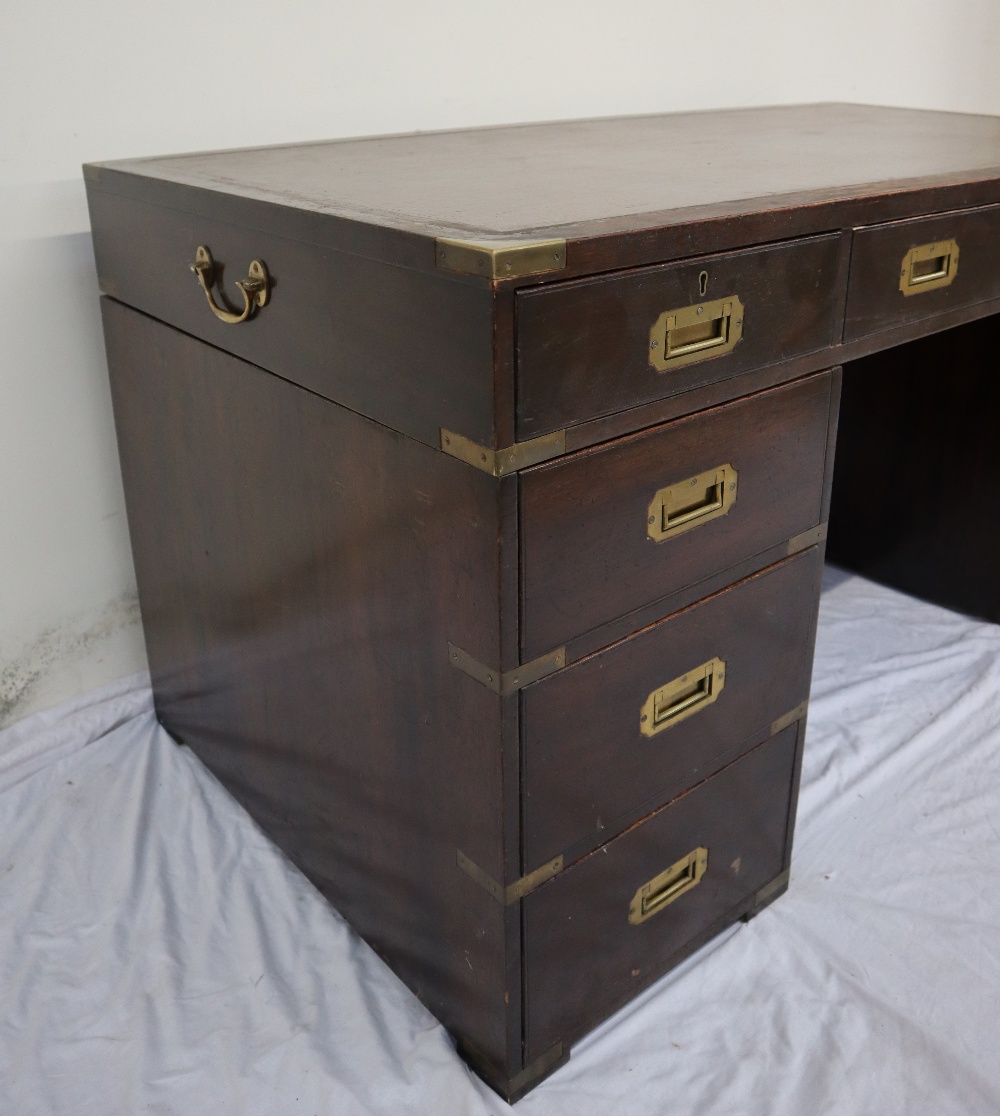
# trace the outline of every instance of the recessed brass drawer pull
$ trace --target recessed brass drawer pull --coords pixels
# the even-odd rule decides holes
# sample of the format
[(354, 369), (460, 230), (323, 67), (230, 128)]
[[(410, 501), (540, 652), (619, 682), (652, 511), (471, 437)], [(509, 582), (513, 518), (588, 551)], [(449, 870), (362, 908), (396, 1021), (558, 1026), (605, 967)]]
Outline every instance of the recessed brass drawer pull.
[(681, 533), (726, 514), (737, 499), (738, 473), (731, 464), (726, 463), (657, 491), (648, 508), (647, 523), (648, 536), (658, 542)]
[(738, 296), (734, 296), (664, 312), (657, 319), (650, 332), (649, 363), (659, 372), (665, 372), (687, 364), (723, 355), (734, 348), (742, 336), (744, 309)]
[(640, 711), (640, 730), (644, 736), (652, 736), (678, 723), (716, 701), (725, 686), (725, 662), (716, 657), (696, 667), (650, 693)]
[(901, 268), (900, 289), (905, 297), (950, 285), (957, 273), (959, 260), (959, 247), (954, 238), (912, 248), (903, 258)]
[(259, 259), (252, 260), (249, 266), (247, 279), (237, 281), (236, 285), (242, 293), (244, 304), (242, 312), (231, 311), (217, 304), (212, 293), (212, 288), (215, 278), (215, 264), (208, 248), (201, 244), (196, 251), (196, 261), (190, 268), (195, 273), (204, 292), (209, 306), (217, 318), (228, 324), (238, 324), (249, 319), (255, 307), (263, 308), (267, 303), (269, 295), (270, 281), (265, 264)]
[(707, 870), (708, 852), (704, 847), (698, 847), (663, 872), (654, 877), (638, 889), (629, 905), (629, 923), (637, 925), (656, 914), (699, 883)]

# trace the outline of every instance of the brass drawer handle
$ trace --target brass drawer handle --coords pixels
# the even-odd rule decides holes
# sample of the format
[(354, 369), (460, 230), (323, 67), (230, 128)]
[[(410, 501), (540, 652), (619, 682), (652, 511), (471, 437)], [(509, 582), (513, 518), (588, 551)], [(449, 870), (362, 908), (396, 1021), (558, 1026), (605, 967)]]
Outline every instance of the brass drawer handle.
[(678, 723), (716, 701), (724, 688), (726, 662), (716, 657), (696, 667), (650, 693), (640, 710), (640, 732), (646, 736), (653, 736)]
[(663, 312), (657, 319), (650, 332), (649, 363), (659, 372), (665, 372), (687, 364), (724, 355), (732, 350), (741, 339), (743, 327), (744, 308), (738, 296), (733, 295), (722, 299)]
[(726, 514), (736, 501), (738, 489), (738, 473), (731, 464), (726, 463), (687, 479), (658, 490), (649, 506), (647, 516), (647, 535), (658, 543)]
[(629, 924), (637, 925), (656, 914), (699, 883), (707, 870), (708, 852), (704, 847), (698, 847), (663, 872), (654, 877), (638, 889), (632, 899), (629, 908)]
[(204, 292), (209, 306), (217, 318), (228, 324), (238, 324), (249, 319), (255, 307), (263, 308), (267, 303), (269, 295), (270, 281), (265, 264), (259, 259), (252, 260), (249, 266), (247, 279), (237, 281), (236, 285), (242, 293), (244, 304), (242, 312), (237, 313), (217, 304), (212, 293), (212, 288), (215, 278), (215, 265), (209, 249), (201, 244), (196, 251), (196, 261), (190, 268), (195, 273)]
[(900, 289), (905, 297), (950, 285), (957, 274), (959, 259), (959, 248), (956, 240), (950, 239), (911, 248), (903, 258), (901, 268)]

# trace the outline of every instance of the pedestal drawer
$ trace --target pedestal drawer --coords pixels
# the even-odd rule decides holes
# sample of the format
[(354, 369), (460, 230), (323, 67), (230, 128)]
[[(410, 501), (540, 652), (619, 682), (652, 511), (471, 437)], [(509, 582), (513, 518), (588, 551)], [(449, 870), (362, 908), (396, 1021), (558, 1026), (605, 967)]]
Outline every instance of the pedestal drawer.
[(856, 229), (853, 239), (844, 340), (849, 341), (979, 302), (1000, 297), (1000, 272), (995, 265), (1000, 252), (1000, 205)]
[(724, 571), (820, 524), (822, 513), (833, 383), (832, 373), (824, 373), (686, 418), (521, 473), (522, 579), (522, 661), (528, 661), (625, 614)]
[(566, 1046), (667, 970), (702, 940), (753, 905), (753, 895), (784, 871), (799, 728), (797, 724), (772, 738), (707, 781), (554, 878), (523, 900), (526, 985), (526, 1061), (531, 1062), (560, 1042)]
[(841, 237), (833, 234), (538, 288), (517, 295), (517, 434), (519, 441), (686, 391), (756, 368), (826, 348), (839, 333), (838, 288)]
[(701, 602), (526, 689), (523, 694), (524, 826), (525, 873), (563, 853), (568, 860), (586, 853), (631, 822), (708, 776), (728, 759), (758, 742), (808, 698), (813, 632), (822, 568), (822, 550), (812, 548)]

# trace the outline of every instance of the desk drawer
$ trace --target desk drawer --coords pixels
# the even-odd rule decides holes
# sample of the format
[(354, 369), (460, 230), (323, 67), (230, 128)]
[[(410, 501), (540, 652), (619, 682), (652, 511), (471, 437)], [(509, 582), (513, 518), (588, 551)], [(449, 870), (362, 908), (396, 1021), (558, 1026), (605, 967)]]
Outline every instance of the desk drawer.
[(890, 328), (1000, 296), (1000, 269), (996, 268), (1000, 252), (1000, 205), (856, 229), (853, 240), (844, 341), (850, 341)]
[[(517, 295), (517, 431), (520, 440), (677, 394), (745, 371), (828, 347), (840, 329), (835, 321), (840, 234), (646, 268), (522, 292)], [(677, 311), (668, 344), (665, 318)]]
[[(526, 983), (526, 1060), (530, 1062), (562, 1040), (564, 1047), (645, 987), (680, 959), (687, 945), (741, 913), (740, 906), (783, 871), (799, 726), (794, 725), (528, 895), (523, 901)], [(705, 855), (691, 866), (692, 879), (703, 868), (699, 881), (656, 909), (656, 885), (645, 901), (647, 917), (642, 918), (640, 889), (674, 866), (683, 874), (685, 858), (703, 849)]]
[(525, 872), (530, 872), (561, 853), (570, 858), (585, 854), (639, 816), (686, 789), (767, 734), (770, 726), (805, 701), (809, 691), (813, 631), (822, 567), (822, 550), (812, 548), (693, 606), (526, 689), (523, 696), (524, 814)]
[[(823, 373), (522, 472), (521, 476), (522, 584), (522, 661), (528, 661), (606, 623), (721, 572), (819, 524), (821, 518), (832, 395), (832, 373)], [(693, 493), (694, 508), (686, 507), (686, 492)], [(664, 523), (669, 527), (663, 537), (654, 537)]]

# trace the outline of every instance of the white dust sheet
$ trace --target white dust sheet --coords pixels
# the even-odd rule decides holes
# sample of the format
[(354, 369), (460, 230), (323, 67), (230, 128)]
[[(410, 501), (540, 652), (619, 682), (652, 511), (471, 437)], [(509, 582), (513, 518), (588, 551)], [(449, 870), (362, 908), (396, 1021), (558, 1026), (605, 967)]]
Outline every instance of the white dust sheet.
[[(570, 1062), (516, 1106), (522, 1116), (647, 1116), (653, 1114), (997, 1116), (1000, 1098), (1000, 631), (830, 570), (825, 587), (790, 892), (752, 922), (729, 931), (574, 1048)], [(508, 1107), (462, 1065), (444, 1031), (260, 832), (188, 751), (177, 747), (155, 721), (145, 679), (137, 677), (23, 721), (0, 735), (0, 1116), (159, 1114), (229, 1116), (502, 1113)]]

